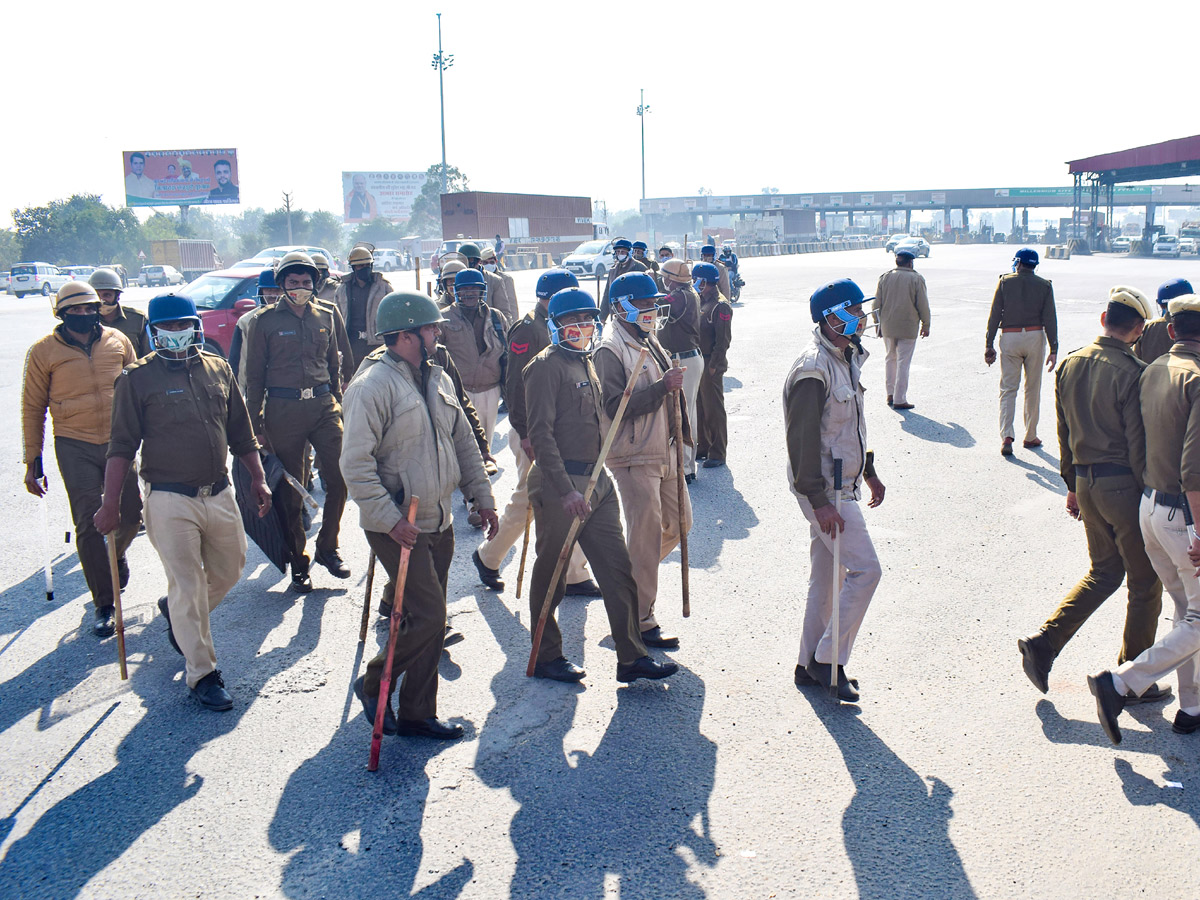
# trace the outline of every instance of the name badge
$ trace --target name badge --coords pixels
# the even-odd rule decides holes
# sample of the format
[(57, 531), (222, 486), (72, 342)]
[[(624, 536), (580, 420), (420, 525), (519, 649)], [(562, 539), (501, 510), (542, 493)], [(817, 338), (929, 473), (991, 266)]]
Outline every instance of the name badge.
[(164, 392), (167, 396), (173, 395), (181, 395), (187, 392), (183, 389), (170, 389)]
[(278, 336), (294, 336), (297, 332), (293, 330), (289, 331), (281, 331), (277, 332)]
[(590, 385), (590, 381), (585, 381), (577, 382), (576, 387), (578, 388), (582, 388), (586, 387)]

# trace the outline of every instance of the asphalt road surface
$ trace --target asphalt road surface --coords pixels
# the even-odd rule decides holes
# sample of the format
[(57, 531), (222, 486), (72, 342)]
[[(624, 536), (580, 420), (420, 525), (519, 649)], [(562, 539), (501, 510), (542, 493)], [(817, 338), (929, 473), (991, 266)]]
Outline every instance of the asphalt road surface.
[[(78, 560), (62, 540), (68, 513), (56, 468), (48, 462), (56, 600), (43, 599), (41, 507), (22, 487), (19, 399), (24, 350), (53, 324), (42, 298), (0, 298), (5, 339), (0, 346), (0, 516), (5, 532), (0, 588), (0, 897), (207, 897), (833, 898), (1194, 897), (1192, 861), (1200, 851), (1200, 738), (1171, 732), (1175, 703), (1135, 708), (1121, 719), (1126, 740), (1113, 749), (1099, 727), (1085, 674), (1115, 662), (1123, 617), (1122, 593), (1100, 610), (1058, 658), (1044, 697), (1022, 675), (1015, 639), (1038, 627), (1087, 566), (1082, 527), (1065, 514), (1053, 420), (1053, 378), (1044, 379), (1042, 450), (999, 457), (997, 368), (982, 363), (986, 314), (997, 275), (1009, 270), (1012, 246), (938, 247), (916, 266), (928, 278), (934, 326), (915, 354), (908, 414), (884, 405), (882, 344), (868, 340), (868, 424), (887, 501), (865, 514), (885, 571), (848, 667), (861, 683), (862, 703), (845, 707), (792, 683), (807, 576), (808, 528), (787, 488), (781, 403), (782, 378), (812, 331), (806, 298), (823, 280), (850, 275), (869, 293), (891, 258), (879, 250), (743, 261), (746, 302), (736, 310), (727, 397), (731, 432), (728, 467), (702, 472), (690, 491), (697, 521), (691, 537), (691, 619), (680, 617), (678, 553), (663, 565), (658, 618), (682, 639), (675, 678), (621, 687), (600, 602), (568, 600), (560, 611), (568, 655), (589, 671), (579, 687), (524, 678), (529, 643), (526, 601), (513, 599), (517, 562), (510, 554), (502, 595), (481, 588), (468, 557), (480, 536), (459, 517), (449, 595), (452, 621), (467, 637), (442, 658), (439, 712), (467, 729), (460, 743), (386, 739), (378, 773), (365, 772), (370, 736), (349, 685), (387, 634), (377, 625), (364, 647), (356, 642), (368, 550), (351, 503), (342, 524), (342, 551), (355, 574), (343, 583), (314, 566), (315, 591), (301, 600), (252, 545), (244, 578), (213, 616), (212, 631), (235, 709), (217, 715), (190, 700), (155, 604), (166, 588), (162, 567), (144, 535), (129, 550), (133, 579), (125, 597), (130, 681), (118, 681), (115, 639), (95, 640)], [(1175, 275), (1200, 283), (1200, 263), (1101, 256), (1043, 263), (1056, 288), (1064, 352), (1092, 339), (1111, 284), (1153, 288)], [(494, 487), (502, 505), (514, 480), (503, 419), (495, 444), (503, 471)], [(534, 273), (516, 274), (523, 305), (531, 305)]]

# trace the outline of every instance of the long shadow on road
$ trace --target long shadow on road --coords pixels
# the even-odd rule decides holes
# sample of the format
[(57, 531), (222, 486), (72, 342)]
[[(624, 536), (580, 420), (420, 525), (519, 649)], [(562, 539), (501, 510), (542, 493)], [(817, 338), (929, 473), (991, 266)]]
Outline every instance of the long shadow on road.
[(972, 435), (962, 426), (952, 422), (942, 423), (911, 411), (902, 411), (900, 426), (904, 432), (927, 441), (946, 444), (953, 447), (966, 449), (974, 446), (976, 442)]
[[(698, 568), (707, 568), (717, 563), (725, 542), (743, 540), (760, 521), (754, 510), (734, 485), (735, 475), (729, 465), (717, 468), (700, 469), (698, 480), (690, 487), (690, 497), (695, 525), (689, 535), (689, 565)], [(679, 550), (675, 550), (669, 558), (678, 559)]]

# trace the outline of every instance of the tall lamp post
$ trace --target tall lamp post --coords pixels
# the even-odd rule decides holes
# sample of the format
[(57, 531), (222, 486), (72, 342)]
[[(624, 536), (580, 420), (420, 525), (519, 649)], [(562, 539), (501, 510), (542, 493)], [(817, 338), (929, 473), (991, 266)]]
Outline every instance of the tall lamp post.
[(432, 67), (438, 70), (439, 78), (439, 94), (441, 113), (441, 138), (442, 156), (441, 179), (441, 193), (447, 193), (447, 176), (444, 103), (444, 88), (443, 75), (444, 71), (452, 66), (454, 61), (453, 54), (445, 54), (442, 49), (441, 32), (441, 13), (437, 13), (438, 25), (438, 52), (433, 56)]
[(650, 112), (650, 107), (644, 103), (644, 89), (640, 89), (640, 98), (641, 102), (637, 108), (637, 114), (640, 118), (641, 132), (641, 171), (642, 189), (641, 196), (644, 201), (646, 196), (645, 179), (645, 129), (644, 127), (645, 115)]

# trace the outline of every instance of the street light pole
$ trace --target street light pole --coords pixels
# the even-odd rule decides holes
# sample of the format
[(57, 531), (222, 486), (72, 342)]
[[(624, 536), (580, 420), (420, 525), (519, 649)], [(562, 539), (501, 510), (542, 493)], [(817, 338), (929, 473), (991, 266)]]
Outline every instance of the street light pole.
[(444, 71), (453, 65), (453, 54), (445, 54), (442, 49), (441, 28), (441, 12), (437, 14), (438, 24), (438, 52), (433, 56), (432, 67), (438, 70), (439, 78), (439, 97), (441, 113), (441, 141), (442, 153), (441, 176), (441, 193), (447, 193), (447, 174), (444, 103), (444, 82), (443, 75)]
[(645, 119), (645, 115), (650, 111), (650, 107), (644, 103), (644, 89), (640, 89), (640, 98), (641, 102), (637, 108), (637, 115), (639, 116), (641, 125), (641, 175), (642, 185), (641, 198), (644, 200), (646, 196), (645, 177), (645, 130), (644, 125)]

